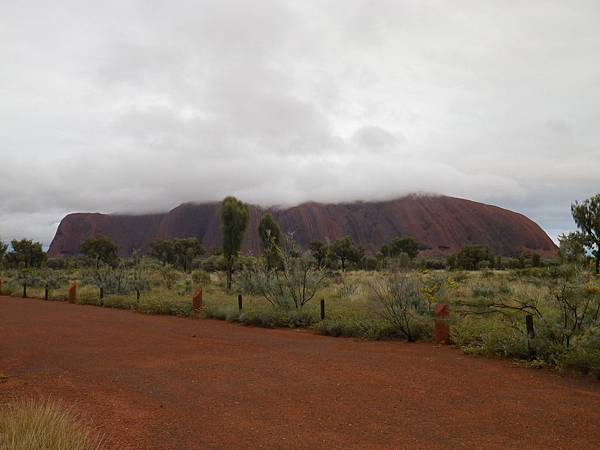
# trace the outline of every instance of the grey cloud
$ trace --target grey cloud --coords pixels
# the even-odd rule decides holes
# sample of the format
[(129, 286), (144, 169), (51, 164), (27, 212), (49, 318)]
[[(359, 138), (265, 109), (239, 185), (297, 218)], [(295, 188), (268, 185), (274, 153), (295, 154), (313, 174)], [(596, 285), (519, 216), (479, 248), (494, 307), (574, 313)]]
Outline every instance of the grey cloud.
[(387, 131), (386, 130), (376, 126), (364, 126), (355, 131), (352, 137), (353, 142), (360, 147), (373, 151), (386, 151), (397, 147), (403, 144), (405, 140), (403, 136), (398, 137)]
[(141, 212), (166, 210), (184, 201), (218, 200), (229, 194), (266, 205), (289, 205), (308, 200), (331, 201), (386, 199), (412, 192), (434, 192), (486, 201), (523, 212), (539, 222), (553, 236), (574, 226), (569, 216), (569, 202), (595, 194), (600, 163), (600, 129), (596, 126), (600, 101), (600, 68), (594, 58), (600, 51), (600, 7), (592, 0), (566, 4), (560, 0), (503, 3), (400, 0), (266, 1), (110, 1), (99, 3), (68, 1), (57, 4), (26, 0), (19, 2), (0, 2), (0, 97), (0, 238), (32, 237), (48, 243), (62, 215), (72, 211)]

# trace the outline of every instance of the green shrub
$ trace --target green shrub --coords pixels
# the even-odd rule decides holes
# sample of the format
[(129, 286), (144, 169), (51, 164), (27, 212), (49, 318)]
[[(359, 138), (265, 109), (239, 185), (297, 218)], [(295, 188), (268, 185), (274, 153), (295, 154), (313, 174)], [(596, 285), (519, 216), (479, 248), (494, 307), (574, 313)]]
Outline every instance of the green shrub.
[(399, 337), (397, 330), (393, 325), (386, 321), (375, 318), (368, 319), (352, 317), (338, 317), (333, 319), (327, 319), (319, 322), (313, 325), (313, 329), (320, 334), (338, 337), (353, 337), (377, 340), (388, 338)]
[(123, 295), (111, 295), (104, 298), (103, 302), (105, 307), (111, 308), (124, 309), (136, 309), (136, 302), (135, 298), (129, 296)]
[(489, 356), (499, 356), (517, 358), (527, 358), (529, 355), (526, 336), (524, 332), (518, 331), (508, 323), (501, 318), (496, 317), (492, 318), (484, 318), (471, 316), (454, 320), (451, 326), (451, 335), (452, 341), (461, 347), (465, 352), (473, 354), (479, 354)]
[(558, 359), (557, 363), (560, 368), (564, 370), (575, 370), (584, 373), (590, 374), (600, 380), (600, 326), (596, 326), (583, 335), (574, 338), (568, 350), (563, 352)]
[(211, 284), (211, 278), (209, 273), (203, 270), (194, 270), (191, 275), (192, 277), (193, 284), (199, 287), (205, 286)]

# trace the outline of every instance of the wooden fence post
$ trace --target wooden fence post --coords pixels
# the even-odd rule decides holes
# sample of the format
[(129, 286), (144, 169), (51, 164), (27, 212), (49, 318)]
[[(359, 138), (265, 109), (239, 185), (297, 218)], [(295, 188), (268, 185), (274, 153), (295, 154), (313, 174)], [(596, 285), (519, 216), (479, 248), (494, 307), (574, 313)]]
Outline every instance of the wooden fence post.
[(528, 352), (531, 359), (535, 358), (536, 354), (535, 348), (531, 344), (531, 340), (535, 338), (535, 332), (533, 319), (533, 315), (529, 314), (525, 316), (526, 318), (527, 340)]
[(239, 311), (242, 311), (243, 307), (243, 303), (242, 294), (238, 294), (238, 307)]
[(326, 300), (322, 299), (320, 301), (320, 314), (321, 320), (324, 320), (325, 318), (325, 301)]
[(77, 290), (76, 285), (74, 282), (70, 287), (68, 291), (68, 302), (72, 304), (73, 304), (77, 303)]
[(197, 288), (193, 297), (193, 311), (197, 313), (201, 310), (202, 306), (202, 288)]
[(450, 327), (448, 323), (448, 320), (450, 313), (449, 305), (440, 303), (436, 305), (434, 314), (436, 318), (435, 323), (435, 343), (440, 344), (444, 343), (446, 344), (450, 342)]

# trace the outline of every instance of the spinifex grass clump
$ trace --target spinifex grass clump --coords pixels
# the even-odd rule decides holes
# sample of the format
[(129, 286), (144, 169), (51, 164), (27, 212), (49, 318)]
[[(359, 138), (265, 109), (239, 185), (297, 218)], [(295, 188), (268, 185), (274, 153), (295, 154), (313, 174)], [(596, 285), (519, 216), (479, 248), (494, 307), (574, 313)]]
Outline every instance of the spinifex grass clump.
[(23, 450), (87, 450), (100, 449), (102, 444), (101, 438), (85, 427), (70, 409), (58, 402), (49, 400), (40, 401), (31, 399), (20, 401), (10, 405), (0, 408), (0, 449)]

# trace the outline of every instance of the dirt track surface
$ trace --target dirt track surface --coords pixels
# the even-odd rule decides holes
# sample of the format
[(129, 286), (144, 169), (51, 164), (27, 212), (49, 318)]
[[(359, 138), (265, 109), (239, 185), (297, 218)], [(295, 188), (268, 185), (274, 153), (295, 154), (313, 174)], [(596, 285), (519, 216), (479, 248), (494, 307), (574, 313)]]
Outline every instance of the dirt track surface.
[(0, 370), (10, 377), (0, 384), (0, 403), (25, 395), (51, 396), (76, 405), (76, 409), (108, 436), (107, 448), (145, 449), (264, 448), (272, 449), (359, 448), (545, 448), (593, 449), (600, 446), (600, 383), (585, 379), (559, 376), (551, 372), (517, 367), (510, 362), (465, 356), (455, 349), (424, 344), (407, 344), (396, 342), (363, 342), (350, 339), (330, 338), (293, 330), (270, 330), (238, 326), (219, 321), (183, 319), (61, 303), (0, 297)]

